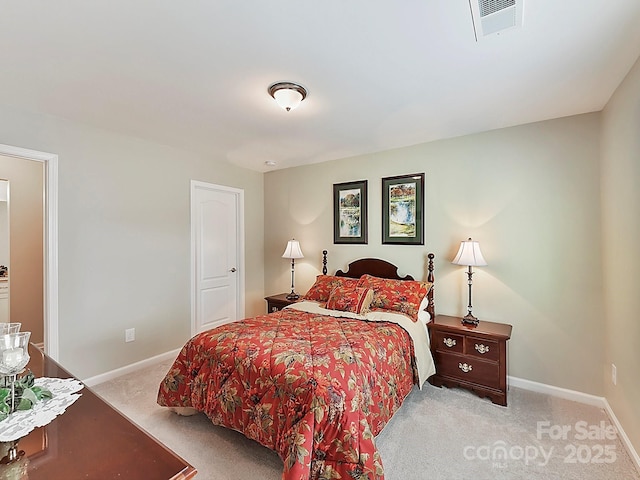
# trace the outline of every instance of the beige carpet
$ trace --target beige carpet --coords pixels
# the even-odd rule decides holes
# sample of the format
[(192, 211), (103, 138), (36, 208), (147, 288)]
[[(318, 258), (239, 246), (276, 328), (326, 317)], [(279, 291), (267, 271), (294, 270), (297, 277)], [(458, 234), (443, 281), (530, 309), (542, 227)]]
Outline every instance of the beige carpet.
[[(489, 480), (500, 479), (640, 480), (639, 475), (623, 445), (617, 437), (605, 412), (601, 409), (516, 388), (509, 389), (509, 407), (500, 407), (461, 389), (440, 389), (427, 385), (423, 391), (414, 389), (398, 412), (378, 437), (377, 442), (383, 461), (386, 480), (459, 479)], [(214, 425), (203, 415), (180, 417), (156, 405), (155, 400), (159, 383), (171, 364), (165, 362), (96, 386), (93, 390), (136, 423), (198, 469), (197, 479), (218, 480), (247, 479), (280, 480), (283, 464), (276, 454), (239, 434)]]

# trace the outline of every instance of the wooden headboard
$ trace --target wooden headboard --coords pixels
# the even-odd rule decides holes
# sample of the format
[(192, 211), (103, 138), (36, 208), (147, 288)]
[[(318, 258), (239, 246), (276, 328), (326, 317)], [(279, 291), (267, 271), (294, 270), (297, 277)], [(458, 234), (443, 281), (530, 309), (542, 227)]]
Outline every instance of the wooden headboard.
[[(398, 267), (382, 259), (370, 258), (364, 258), (353, 261), (349, 264), (346, 272), (337, 269), (335, 276), (354, 278), (360, 278), (362, 275), (367, 274), (382, 278), (402, 280), (415, 280), (410, 274), (403, 277), (399, 276), (398, 271)], [(428, 254), (427, 277), (427, 282), (434, 284), (435, 279), (434, 274), (434, 265), (433, 260), (435, 256), (432, 252)], [(435, 284), (429, 291), (427, 295), (429, 300), (429, 304), (426, 310), (429, 313), (432, 321), (435, 317), (434, 290)], [(323, 250), (323, 274), (327, 275), (327, 250)]]
[(394, 265), (384, 260), (373, 258), (365, 258), (363, 259), (356, 260), (349, 264), (347, 271), (345, 273), (341, 270), (336, 271), (335, 275), (340, 277), (359, 278), (363, 275), (367, 274), (381, 278), (404, 280), (414, 280), (413, 276), (407, 275), (401, 278), (398, 274), (398, 268)]

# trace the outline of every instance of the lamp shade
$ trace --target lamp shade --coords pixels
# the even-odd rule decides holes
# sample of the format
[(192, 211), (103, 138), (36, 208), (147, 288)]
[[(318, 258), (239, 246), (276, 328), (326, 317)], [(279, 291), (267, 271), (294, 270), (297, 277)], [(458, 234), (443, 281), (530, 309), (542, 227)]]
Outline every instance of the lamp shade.
[(456, 256), (452, 262), (453, 264), (467, 266), (485, 266), (487, 264), (482, 254), (479, 246), (479, 242), (474, 241), (470, 238), (466, 241), (462, 241)]
[(295, 109), (302, 101), (302, 95), (298, 91), (290, 89), (282, 89), (275, 92), (274, 95), (275, 100), (280, 107), (288, 111)]
[(295, 259), (304, 258), (303, 252), (301, 250), (300, 245), (298, 241), (294, 239), (288, 241), (286, 248), (281, 258)]
[(287, 111), (291, 111), (300, 105), (300, 103), (307, 97), (307, 92), (305, 88), (295, 83), (289, 82), (281, 82), (273, 84), (269, 87), (268, 92), (275, 100), (278, 105)]

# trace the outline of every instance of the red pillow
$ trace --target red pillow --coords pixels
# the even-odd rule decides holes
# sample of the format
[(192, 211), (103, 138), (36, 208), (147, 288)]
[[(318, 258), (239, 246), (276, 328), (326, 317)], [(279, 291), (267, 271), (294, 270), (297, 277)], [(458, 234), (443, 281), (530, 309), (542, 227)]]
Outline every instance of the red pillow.
[(373, 290), (367, 288), (342, 286), (333, 289), (326, 304), (327, 309), (349, 312), (363, 315), (368, 313), (373, 296)]
[(408, 315), (414, 322), (418, 320), (418, 313), (420, 308), (420, 304), (432, 286), (431, 283), (418, 281), (385, 279), (365, 274), (360, 279), (358, 286), (372, 289), (374, 293), (371, 305), (371, 310), (378, 309), (396, 311)]
[(344, 286), (354, 288), (358, 285), (358, 279), (346, 277), (340, 277), (328, 275), (318, 275), (314, 284), (307, 292), (304, 296), (304, 300), (312, 300), (320, 302), (327, 302), (331, 293), (334, 288)]

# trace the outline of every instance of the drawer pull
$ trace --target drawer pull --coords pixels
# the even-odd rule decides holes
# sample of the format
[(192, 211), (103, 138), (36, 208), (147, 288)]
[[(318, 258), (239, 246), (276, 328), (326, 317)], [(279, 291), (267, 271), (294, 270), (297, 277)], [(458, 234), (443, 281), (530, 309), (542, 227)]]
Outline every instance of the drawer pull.
[(450, 348), (456, 345), (456, 340), (454, 339), (448, 338), (444, 338), (443, 342), (446, 346)]
[(459, 369), (463, 371), (465, 373), (472, 371), (472, 366), (467, 364), (468, 363), (459, 363)]
[(485, 346), (484, 344), (477, 344), (476, 342), (475, 346), (475, 350), (479, 352), (480, 354), (484, 354), (488, 352), (489, 352), (489, 346)]

